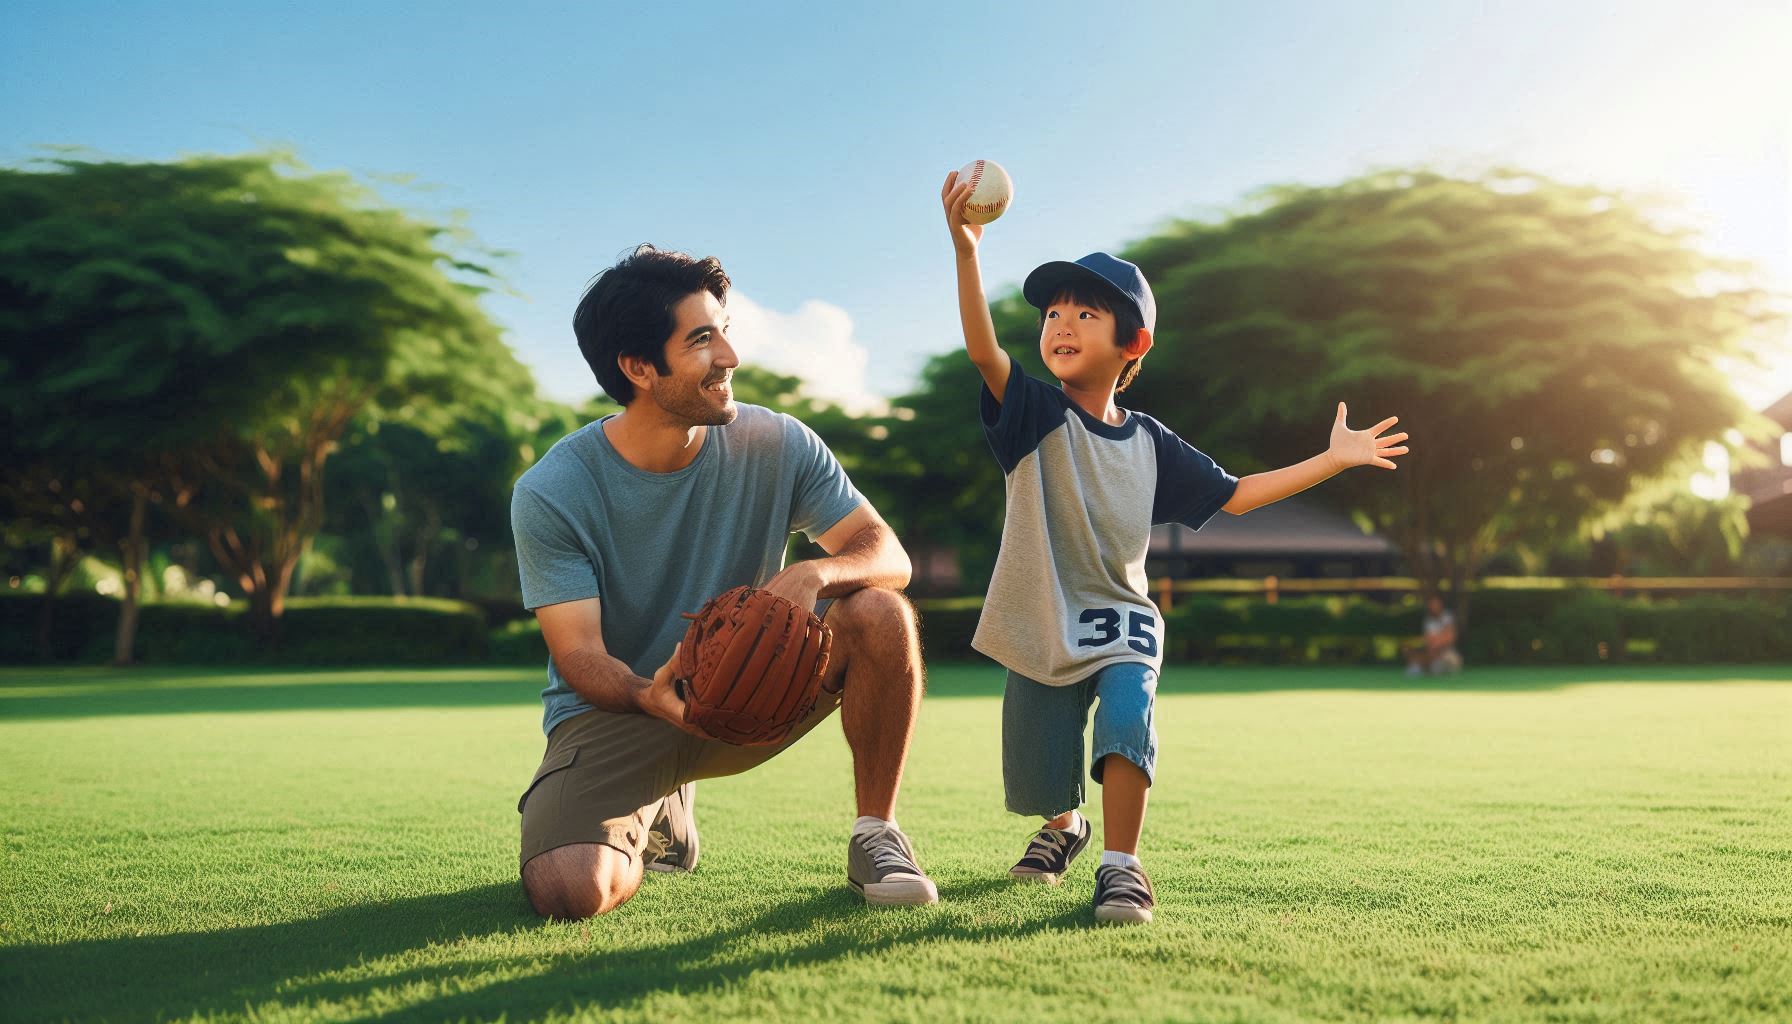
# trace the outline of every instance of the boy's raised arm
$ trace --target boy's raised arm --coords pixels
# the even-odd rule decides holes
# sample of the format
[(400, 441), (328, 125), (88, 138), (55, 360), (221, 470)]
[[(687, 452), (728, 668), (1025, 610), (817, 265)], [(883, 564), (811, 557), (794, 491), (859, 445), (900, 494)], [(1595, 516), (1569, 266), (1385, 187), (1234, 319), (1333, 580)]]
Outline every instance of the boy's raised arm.
[(997, 402), (1002, 402), (1011, 370), (1010, 358), (997, 342), (981, 280), (977, 251), (983, 227), (968, 222), (963, 215), (972, 190), (970, 182), (959, 184), (954, 170), (946, 178), (942, 190), (942, 199), (955, 251), (960, 314), (967, 353)]
[(1235, 515), (1275, 502), (1313, 486), (1352, 466), (1371, 465), (1391, 470), (1397, 468), (1392, 457), (1406, 454), (1409, 448), (1400, 443), (1407, 440), (1408, 433), (1379, 436), (1397, 423), (1398, 417), (1389, 417), (1368, 430), (1351, 430), (1346, 426), (1347, 406), (1340, 401), (1327, 451), (1297, 464), (1241, 478), (1232, 498), (1221, 508)]

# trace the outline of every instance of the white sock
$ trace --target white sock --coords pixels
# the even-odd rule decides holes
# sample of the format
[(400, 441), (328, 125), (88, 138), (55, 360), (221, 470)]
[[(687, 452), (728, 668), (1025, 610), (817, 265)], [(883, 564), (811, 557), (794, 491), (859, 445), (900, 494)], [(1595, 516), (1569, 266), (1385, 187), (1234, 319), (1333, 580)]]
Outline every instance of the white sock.
[(1079, 812), (1073, 809), (1071, 821), (1061, 830), (1074, 833), (1081, 830), (1079, 823), (1084, 820)]
[(855, 821), (851, 834), (856, 837), (861, 834), (879, 828), (887, 827), (893, 829), (897, 828), (897, 822), (893, 819), (888, 820), (872, 816), (860, 816)]
[(1142, 863), (1135, 855), (1122, 852), (1104, 849), (1101, 859), (1101, 866), (1123, 866), (1142, 871)]

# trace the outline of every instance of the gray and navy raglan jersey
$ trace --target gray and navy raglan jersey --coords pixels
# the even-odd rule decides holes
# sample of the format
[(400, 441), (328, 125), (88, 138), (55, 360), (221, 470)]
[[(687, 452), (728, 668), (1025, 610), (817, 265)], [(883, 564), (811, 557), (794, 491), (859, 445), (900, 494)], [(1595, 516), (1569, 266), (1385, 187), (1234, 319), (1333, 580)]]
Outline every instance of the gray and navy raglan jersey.
[(987, 387), (981, 389), (981, 416), (987, 437), (1006, 476), (1007, 507), (1002, 543), (973, 646), (1015, 673), (1048, 685), (1070, 685), (1115, 662), (1143, 662), (1161, 668), (1163, 621), (1149, 594), (1144, 565), (1152, 525), (1177, 522), (1197, 530), (1230, 499), (1238, 480), (1153, 418), (1131, 410), (1121, 426), (1111, 426), (1085, 412), (1056, 387), (1029, 377), (1013, 362), (1003, 401), (997, 403)]

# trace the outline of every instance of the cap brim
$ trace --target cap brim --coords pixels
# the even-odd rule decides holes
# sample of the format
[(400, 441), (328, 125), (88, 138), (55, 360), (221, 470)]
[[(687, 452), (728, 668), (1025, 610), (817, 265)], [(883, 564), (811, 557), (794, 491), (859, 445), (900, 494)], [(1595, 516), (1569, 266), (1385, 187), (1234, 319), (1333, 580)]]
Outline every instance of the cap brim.
[(1070, 261), (1054, 261), (1036, 267), (1023, 282), (1023, 296), (1028, 303), (1042, 310), (1056, 297), (1065, 285), (1073, 282), (1090, 283), (1109, 292), (1125, 297), (1111, 282), (1091, 269)]

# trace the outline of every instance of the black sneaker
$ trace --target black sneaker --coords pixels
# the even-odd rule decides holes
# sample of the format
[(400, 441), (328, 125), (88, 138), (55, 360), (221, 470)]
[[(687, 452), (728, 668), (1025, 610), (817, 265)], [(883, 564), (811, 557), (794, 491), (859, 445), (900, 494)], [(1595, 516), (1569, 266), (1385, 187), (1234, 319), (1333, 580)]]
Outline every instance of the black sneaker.
[(883, 826), (853, 835), (849, 842), (848, 877), (850, 887), (863, 896), (867, 903), (878, 905), (919, 905), (935, 903), (939, 899), (935, 883), (924, 874), (917, 864), (912, 846), (906, 835), (896, 828)]
[(650, 828), (643, 855), (647, 871), (690, 873), (697, 866), (699, 855), (699, 838), (694, 819), (694, 782), (688, 782), (664, 799)]
[(1154, 897), (1150, 881), (1142, 869), (1118, 865), (1103, 865), (1097, 868), (1094, 910), (1096, 919), (1103, 922), (1136, 923), (1151, 922)]
[(1041, 828), (1033, 836), (1024, 855), (1008, 872), (1017, 880), (1057, 885), (1075, 857), (1087, 846), (1093, 830), (1088, 820), (1079, 813), (1075, 817), (1072, 829)]

